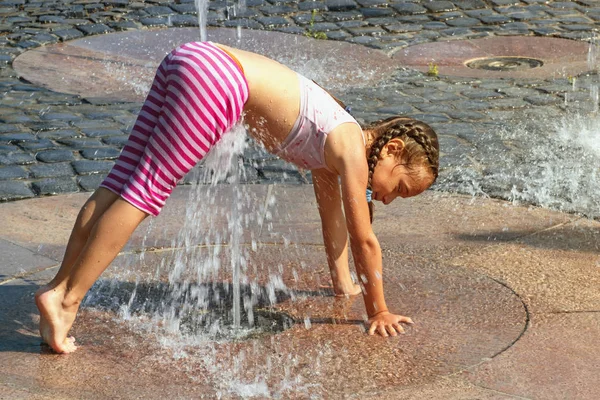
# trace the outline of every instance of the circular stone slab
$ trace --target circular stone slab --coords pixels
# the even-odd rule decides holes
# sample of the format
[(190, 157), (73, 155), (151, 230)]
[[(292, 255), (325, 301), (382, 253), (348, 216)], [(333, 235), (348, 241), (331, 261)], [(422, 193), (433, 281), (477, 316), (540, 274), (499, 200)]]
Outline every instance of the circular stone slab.
[[(161, 287), (178, 265), (187, 267), (177, 274), (179, 282), (204, 283), (196, 288), (232, 281), (230, 247), (205, 241), (205, 230), (197, 227), (198, 237), (185, 235), (191, 247), (185, 251), (171, 240), (177, 233), (165, 235), (171, 245), (153, 246), (172, 226), (180, 229), (191, 201), (203, 203), (189, 186), (179, 187), (160, 217), (152, 221), (153, 229), (138, 232), (144, 241), (133, 240), (128, 253), (121, 255), (103, 275), (100, 284), (92, 290), (72, 330), (81, 347), (75, 355), (40, 357), (39, 339), (32, 317), (36, 312), (32, 294), (37, 286), (47, 281), (57, 269), (42, 270), (25, 259), (22, 266), (36, 269), (24, 279), (14, 279), (4, 286), (0, 320), (9, 322), (0, 328), (0, 375), (28, 390), (62, 398), (86, 397), (93, 398), (201, 398), (237, 398), (244, 397), (297, 399), (316, 398), (364, 398), (368, 394), (427, 383), (495, 357), (516, 342), (527, 326), (527, 312), (520, 298), (511, 289), (465, 264), (451, 265), (447, 257), (433, 257), (440, 242), (420, 244), (425, 250), (415, 251), (414, 244), (421, 241), (418, 229), (411, 229), (411, 241), (404, 240), (414, 208), (425, 214), (414, 217), (420, 227), (429, 227), (444, 220), (439, 214), (457, 206), (458, 195), (378, 208), (379, 227), (388, 233), (379, 236), (384, 247), (384, 284), (387, 305), (394, 311), (411, 317), (415, 322), (404, 335), (388, 339), (364, 334), (364, 306), (362, 298), (335, 298), (324, 286), (331, 283), (319, 227), (320, 223), (315, 204), (305, 199), (313, 195), (311, 186), (278, 186), (270, 193), (266, 186), (248, 186), (247, 208), (258, 210), (272, 195), (278, 197), (271, 210), (270, 225), (261, 233), (242, 241), (246, 275), (242, 284), (255, 292), (272, 291), (275, 304), (267, 309), (290, 316), (296, 324), (276, 334), (262, 334), (248, 340), (221, 341), (178, 334), (178, 324), (152, 313), (133, 315), (131, 303), (150, 304), (144, 294)], [(44, 220), (35, 220), (38, 232), (52, 226), (47, 235), (38, 234), (26, 244), (41, 250), (56, 238), (57, 225), (81, 205), (60, 196), (64, 209), (45, 213)], [(30, 212), (54, 205), (57, 198), (46, 197), (23, 203), (8, 203), (0, 206), (0, 215), (28, 215), (18, 219), (20, 233), (32, 217)], [(451, 243), (452, 248), (470, 249), (472, 225), (461, 219), (461, 226), (464, 238)], [(222, 266), (218, 273), (199, 275), (193, 267), (213, 258)], [(524, 225), (524, 209), (502, 207), (504, 227), (514, 216)], [(475, 208), (489, 230), (490, 202), (481, 200)], [(219, 185), (211, 195), (217, 203), (231, 196), (231, 185)], [(194, 298), (188, 312), (204, 313)], [(249, 220), (247, 229), (258, 233), (263, 228)], [(213, 221), (215, 226), (227, 225), (226, 214)], [(140, 254), (139, 249), (148, 246), (154, 249)], [(398, 214), (403, 214), (403, 224), (398, 224)], [(20, 211), (8, 206), (23, 206)], [(139, 283), (135, 293), (133, 282)]]
[[(293, 318), (297, 323), (283, 332), (240, 341), (216, 341), (162, 332), (158, 327), (171, 325), (150, 315), (118, 317), (112, 310), (125, 307), (134, 289), (133, 280), (123, 280), (122, 266), (128, 264), (137, 270), (137, 277), (154, 276), (151, 280), (140, 280), (135, 301), (146, 303), (141, 287), (158, 286), (166, 279), (155, 271), (168, 272), (179, 251), (148, 252), (142, 256), (123, 256), (103, 277), (99, 285), (110, 288), (112, 296), (82, 309), (72, 331), (82, 348), (59, 368), (51, 368), (51, 360), (45, 359), (40, 367), (46, 383), (32, 384), (38, 388), (50, 385), (69, 397), (88, 390), (110, 397), (130, 397), (133, 386), (137, 397), (150, 398), (165, 390), (183, 397), (194, 397), (194, 391), (201, 389), (207, 398), (218, 398), (219, 394), (260, 389), (261, 398), (342, 398), (400, 387), (430, 383), (437, 377), (452, 374), (498, 355), (513, 344), (525, 329), (527, 317), (522, 301), (508, 288), (481, 274), (459, 267), (429, 262), (394, 252), (386, 254), (385, 290), (389, 308), (414, 318), (415, 325), (407, 328), (407, 334), (388, 339), (365, 334), (363, 329), (364, 307), (362, 298), (337, 299), (320, 286), (329, 280), (323, 246), (261, 245), (256, 251), (249, 252), (247, 281), (257, 290), (273, 286), (273, 277), (281, 269), (281, 281), (275, 285), (277, 291), (290, 291), (272, 308)], [(11, 321), (26, 319), (25, 315), (35, 312), (30, 292), (17, 286), (11, 298), (17, 306), (7, 316)], [(27, 363), (15, 358), (0, 357), (3, 367), (0, 371), (23, 377)], [(230, 275), (226, 272), (212, 282), (230, 281)], [(83, 380), (83, 371), (95, 372)], [(93, 289), (89, 297), (97, 297), (98, 291)], [(8, 334), (0, 329), (0, 340)], [(230, 263), (224, 254), (222, 265)], [(129, 382), (123, 388), (118, 381)]]
[[(432, 64), (437, 66), (440, 75), (486, 78), (555, 78), (571, 76), (576, 76), (591, 69), (586, 65), (589, 43), (557, 38), (531, 37), (495, 37), (479, 39), (428, 43), (412, 46), (400, 50), (391, 57), (403, 66), (416, 69), (423, 72), (427, 72)], [(502, 71), (469, 68), (466, 64), (476, 60), (490, 57), (522, 57), (535, 59), (541, 61), (543, 65), (533, 68)]]
[[(170, 28), (172, 29), (137, 31), (101, 35), (38, 48), (24, 53), (14, 60), (13, 65), (19, 76), (35, 84), (60, 92), (80, 95), (85, 97), (121, 101), (142, 101), (147, 93), (156, 69), (163, 58), (169, 51), (181, 44), (199, 40), (199, 30), (195, 28)], [(265, 31), (243, 30), (239, 42), (234, 29), (216, 28), (208, 30), (208, 40), (259, 53), (279, 61), (325, 87), (333, 90), (348, 87), (370, 86), (387, 77), (396, 67), (396, 63), (381, 51), (346, 42), (318, 40), (296, 35)]]

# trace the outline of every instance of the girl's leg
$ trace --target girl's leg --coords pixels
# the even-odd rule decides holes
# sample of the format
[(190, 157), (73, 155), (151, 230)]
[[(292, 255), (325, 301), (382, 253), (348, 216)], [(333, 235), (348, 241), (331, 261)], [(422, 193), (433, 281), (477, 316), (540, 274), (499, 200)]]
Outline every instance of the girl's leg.
[(148, 215), (122, 199), (117, 199), (100, 217), (94, 226), (87, 242), (66, 278), (36, 296), (36, 303), (41, 314), (40, 330), (43, 340), (59, 353), (68, 353), (74, 351), (76, 347), (72, 338), (66, 337), (75, 319), (78, 308), (84, 296), (93, 284), (118, 254), (129, 239), (132, 233), (145, 218)]
[[(36, 293), (36, 303), (40, 311), (40, 332), (42, 337), (56, 352), (63, 353), (74, 351), (75, 347), (72, 340), (67, 339), (67, 334), (74, 320), (77, 307), (62, 308), (71, 304), (65, 299), (67, 283), (72, 282), (73, 268), (90, 239), (92, 231), (108, 209), (112, 207), (117, 202), (124, 185), (135, 168), (143, 154), (148, 140), (156, 126), (164, 100), (165, 63), (163, 62), (158, 69), (152, 87), (133, 127), (129, 138), (113, 168), (106, 179), (81, 209), (71, 234), (60, 269), (49, 284), (39, 289)], [(136, 214), (139, 210), (135, 209), (132, 213)]]
[(112, 192), (102, 187), (97, 189), (82, 207), (77, 218), (69, 239), (60, 269), (57, 274), (47, 286), (55, 286), (68, 277), (72, 267), (79, 256), (89, 237), (91, 231), (96, 222), (100, 217), (114, 202), (119, 196)]
[(166, 64), (164, 61), (158, 68), (150, 91), (133, 127), (127, 142), (113, 168), (105, 180), (82, 207), (74, 226), (58, 273), (48, 285), (53, 286), (61, 282), (69, 275), (71, 268), (79, 256), (88, 239), (92, 228), (101, 215), (110, 207), (119, 196), (125, 184), (134, 170), (143, 154), (149, 139), (156, 126), (165, 98), (165, 82)]
[[(150, 125), (143, 123), (149, 118), (143, 117), (141, 133), (132, 134), (119, 159), (102, 186), (119, 193), (122, 198), (115, 200), (95, 223), (86, 243), (71, 269), (64, 268), (60, 276), (67, 275), (63, 280), (56, 279), (55, 287), (40, 294), (36, 299), (43, 323), (40, 327), (42, 337), (55, 351), (62, 353), (74, 351), (76, 347), (67, 335), (74, 321), (79, 305), (85, 294), (126, 243), (132, 233), (148, 214), (157, 215), (177, 183), (206, 153), (239, 118), (248, 95), (245, 80), (231, 79), (232, 63), (213, 46), (205, 45), (191, 45), (182, 47), (167, 57), (159, 69), (155, 81), (161, 84), (154, 97), (150, 94), (145, 104), (154, 124), (148, 133)], [(138, 121), (142, 120), (143, 108)]]
[[(86, 202), (80, 211), (70, 236), (61, 266), (55, 277), (46, 285), (37, 290), (35, 295), (36, 303), (41, 304), (38, 300), (45, 293), (52, 290), (69, 276), (72, 268), (87, 242), (92, 228), (100, 217), (114, 202), (118, 197), (115, 193), (103, 188), (98, 188)], [(46, 332), (49, 325), (43, 312), (40, 315), (40, 333), (43, 328)]]

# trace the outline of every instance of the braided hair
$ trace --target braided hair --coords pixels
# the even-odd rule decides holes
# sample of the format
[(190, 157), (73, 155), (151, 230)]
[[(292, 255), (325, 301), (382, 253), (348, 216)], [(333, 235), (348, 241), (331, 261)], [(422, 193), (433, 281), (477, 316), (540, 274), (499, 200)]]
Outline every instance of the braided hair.
[[(366, 128), (374, 132), (375, 139), (371, 145), (371, 149), (367, 159), (369, 170), (367, 189), (371, 190), (372, 177), (375, 167), (379, 160), (381, 151), (386, 144), (393, 138), (399, 138), (404, 141), (409, 166), (416, 164), (416, 159), (420, 158), (427, 163), (431, 170), (435, 181), (438, 175), (439, 169), (439, 145), (436, 133), (430, 126), (423, 122), (407, 117), (395, 116), (374, 123)], [(369, 200), (369, 208), (371, 223), (373, 220), (373, 202)]]

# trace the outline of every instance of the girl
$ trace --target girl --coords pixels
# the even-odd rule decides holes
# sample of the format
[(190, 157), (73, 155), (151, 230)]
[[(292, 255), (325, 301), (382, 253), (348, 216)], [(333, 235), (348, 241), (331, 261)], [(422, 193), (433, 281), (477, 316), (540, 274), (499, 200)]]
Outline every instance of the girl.
[(357, 122), (326, 92), (314, 83), (275, 61), (256, 54), (209, 42), (185, 44), (172, 51), (159, 66), (153, 84), (129, 138), (111, 172), (81, 209), (69, 240), (61, 267), (53, 280), (36, 292), (36, 303), (40, 312), (40, 332), (43, 340), (59, 353), (70, 353), (77, 349), (73, 337), (67, 337), (83, 297), (124, 246), (137, 226), (149, 215), (157, 215), (177, 183), (244, 114), (252, 135), (271, 152), (302, 168), (312, 170), (315, 192), (321, 219), (326, 252), (336, 295), (353, 295), (361, 292), (361, 288), (352, 282), (348, 264), (348, 235), (369, 319), (369, 334), (393, 335), (404, 332), (400, 323), (412, 323), (410, 318), (390, 313), (385, 304), (382, 282), (382, 259), (380, 247), (371, 227), (372, 199), (388, 204), (397, 197), (410, 197), (425, 191), (436, 180), (438, 168), (438, 144), (436, 135), (427, 124), (407, 118), (391, 118), (370, 127), (363, 132)]

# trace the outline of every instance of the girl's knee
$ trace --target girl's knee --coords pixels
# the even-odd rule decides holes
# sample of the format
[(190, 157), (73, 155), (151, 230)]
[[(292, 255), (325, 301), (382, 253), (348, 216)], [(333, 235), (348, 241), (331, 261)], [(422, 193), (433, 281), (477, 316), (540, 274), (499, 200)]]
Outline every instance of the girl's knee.
[(77, 218), (74, 229), (78, 235), (87, 239), (94, 225), (102, 215), (120, 196), (105, 188), (99, 187), (86, 202), (81, 209)]

